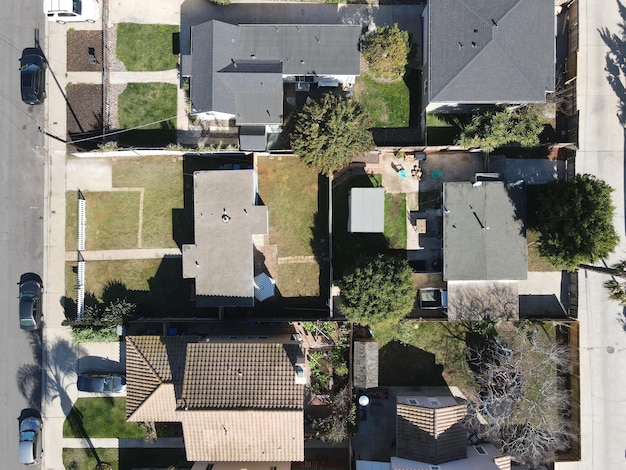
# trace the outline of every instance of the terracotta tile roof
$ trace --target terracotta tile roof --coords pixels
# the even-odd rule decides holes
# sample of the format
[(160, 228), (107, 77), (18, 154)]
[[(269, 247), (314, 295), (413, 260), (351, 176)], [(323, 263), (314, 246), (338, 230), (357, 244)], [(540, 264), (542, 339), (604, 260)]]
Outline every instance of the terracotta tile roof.
[(178, 411), (182, 421), (187, 461), (238, 461), (242, 462), (253, 461), (304, 461), (304, 418), (303, 411)]
[(402, 458), (435, 464), (466, 458), (466, 432), (462, 426), (461, 421), (467, 412), (467, 408), (465, 404), (441, 407), (430, 407), (410, 405), (397, 403), (397, 456)]
[(172, 337), (135, 336), (126, 338), (127, 370), (127, 420), (132, 421), (182, 421), (187, 460), (207, 461), (304, 461), (304, 386), (295, 384), (295, 359), (301, 353), (298, 344), (197, 342), (199, 338), (191, 336)]
[(299, 345), (289, 345), (265, 343), (196, 343), (188, 345), (182, 393), (183, 402), (191, 409), (239, 409), (243, 408), (262, 409), (302, 409), (304, 387), (295, 383), (294, 365), (300, 350)]
[(132, 336), (126, 338), (127, 392), (126, 414), (129, 418), (153, 393), (162, 383), (173, 383), (179, 393), (182, 385), (182, 375), (184, 368), (186, 347), (188, 342), (197, 341), (197, 337), (188, 336), (182, 337)]

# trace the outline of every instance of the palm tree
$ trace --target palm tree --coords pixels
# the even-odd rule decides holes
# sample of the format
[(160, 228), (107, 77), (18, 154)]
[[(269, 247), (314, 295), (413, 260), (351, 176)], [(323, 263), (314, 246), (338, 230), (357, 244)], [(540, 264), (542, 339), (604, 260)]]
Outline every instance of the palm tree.
[(615, 277), (619, 278), (626, 279), (626, 260), (622, 260), (611, 267), (596, 266), (583, 264), (579, 264), (579, 268), (600, 273), (609, 275), (614, 278), (605, 282), (604, 286), (609, 292), (609, 299), (616, 301), (622, 306), (626, 306), (626, 281), (622, 283), (615, 279)]

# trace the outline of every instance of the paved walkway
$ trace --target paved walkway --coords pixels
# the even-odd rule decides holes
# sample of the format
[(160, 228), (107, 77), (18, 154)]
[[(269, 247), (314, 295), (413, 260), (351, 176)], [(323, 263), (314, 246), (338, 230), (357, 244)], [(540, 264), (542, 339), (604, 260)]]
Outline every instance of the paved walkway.
[(93, 438), (89, 439), (75, 438), (64, 438), (62, 444), (64, 448), (148, 448), (184, 448), (184, 443), (183, 438), (158, 438), (155, 442), (150, 442), (143, 439), (128, 439), (106, 438)]
[[(149, 249), (144, 249), (103, 250), (91, 250), (81, 251), (84, 261), (134, 260), (141, 259), (158, 259), (166, 257), (181, 257), (182, 254), (179, 248), (163, 248)], [(77, 260), (77, 251), (67, 251), (65, 254), (65, 262), (73, 262)]]

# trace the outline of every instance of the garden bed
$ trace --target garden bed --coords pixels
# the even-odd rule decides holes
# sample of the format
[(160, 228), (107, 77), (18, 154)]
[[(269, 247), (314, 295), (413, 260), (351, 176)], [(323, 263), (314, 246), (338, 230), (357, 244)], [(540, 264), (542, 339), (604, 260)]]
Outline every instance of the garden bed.
[(67, 101), (67, 131), (69, 135), (98, 132), (102, 132), (103, 107), (103, 89), (101, 85), (89, 84), (68, 84), (66, 89)]
[(66, 67), (68, 72), (79, 71), (90, 71), (101, 72), (103, 66), (102, 62), (103, 56), (103, 32), (100, 30), (74, 30), (70, 29), (67, 33), (67, 38), (66, 42), (67, 46), (67, 63)]

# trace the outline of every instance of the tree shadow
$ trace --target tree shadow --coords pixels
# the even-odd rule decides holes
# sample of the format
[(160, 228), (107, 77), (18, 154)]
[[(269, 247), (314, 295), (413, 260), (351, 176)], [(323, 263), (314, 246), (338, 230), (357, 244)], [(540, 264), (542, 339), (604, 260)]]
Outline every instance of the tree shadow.
[(598, 30), (600, 36), (609, 49), (605, 56), (605, 70), (607, 73), (607, 81), (620, 101), (618, 107), (617, 116), (622, 126), (626, 125), (626, 88), (624, 85), (622, 76), (626, 77), (626, 7), (618, 0), (617, 3), (622, 21), (619, 26), (620, 34), (612, 33), (609, 29), (605, 27)]
[(33, 408), (39, 408), (41, 402), (46, 402), (49, 406), (54, 400), (59, 400), (61, 408), (73, 431), (87, 442), (90, 451), (96, 460), (100, 462), (96, 451), (84, 428), (80, 412), (73, 407), (72, 401), (67, 392), (67, 388), (74, 380), (75, 382), (78, 359), (86, 353), (80, 345), (74, 345), (64, 339), (57, 339), (44, 349), (41, 336), (33, 334), (30, 339), (30, 344), (34, 359), (42, 358), (45, 368), (38, 365), (26, 365), (19, 368), (17, 372), (17, 381), (20, 392)]
[(442, 386), (447, 384), (443, 376), (443, 365), (436, 363), (435, 355), (431, 353), (413, 346), (404, 344), (396, 340), (388, 343), (380, 349), (379, 358), (379, 384), (389, 386)]

